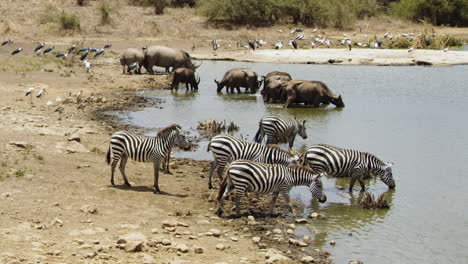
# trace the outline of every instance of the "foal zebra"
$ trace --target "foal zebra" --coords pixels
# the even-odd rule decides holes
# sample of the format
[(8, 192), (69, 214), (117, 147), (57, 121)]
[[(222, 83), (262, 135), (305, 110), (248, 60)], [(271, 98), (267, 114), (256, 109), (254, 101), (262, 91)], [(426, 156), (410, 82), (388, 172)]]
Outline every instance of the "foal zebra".
[(140, 162), (153, 162), (154, 166), (154, 186), (156, 194), (161, 192), (158, 185), (159, 173), (159, 166), (161, 161), (163, 162), (170, 153), (170, 151), (175, 144), (181, 149), (188, 150), (191, 145), (182, 133), (181, 128), (179, 125), (174, 124), (163, 129), (158, 132), (156, 137), (139, 136), (123, 131), (117, 132), (112, 135), (106, 158), (107, 159), (107, 163), (111, 165), (111, 183), (114, 187), (114, 175), (115, 167), (120, 159), (120, 170), (125, 184), (129, 187), (131, 186), (125, 174), (125, 168), (128, 158)]
[(295, 163), (299, 161), (299, 156), (293, 154), (287, 151), (281, 149), (275, 146), (268, 147), (257, 143), (245, 141), (231, 136), (223, 135), (219, 135), (214, 137), (213, 137), (208, 145), (207, 151), (211, 150), (214, 158), (214, 160), (211, 164), (208, 187), (210, 190), (212, 187), (212, 176), (215, 169), (217, 168), (217, 173), (220, 180), (222, 179), (222, 174), (227, 163), (239, 159), (251, 160), (265, 163), (287, 165)]
[(313, 174), (313, 170), (297, 165), (284, 166), (276, 164), (268, 164), (244, 160), (236, 160), (229, 165), (228, 172), (221, 185), (218, 196), (218, 208), (216, 212), (218, 216), (222, 215), (223, 200), (227, 197), (232, 190), (236, 189), (235, 204), (236, 215), (240, 216), (240, 200), (246, 191), (266, 194), (267, 193), (272, 193), (272, 199), (270, 207), (270, 213), (273, 214), (275, 204), (280, 192), (285, 200), (291, 212), (294, 212), (290, 202), (289, 193), (292, 187), (297, 186), (308, 186), (313, 196), (322, 203), (326, 202), (327, 198), (323, 190), (323, 186), (320, 177), (323, 175)]
[(317, 172), (325, 172), (329, 175), (336, 177), (351, 177), (349, 192), (352, 192), (355, 181), (358, 180), (361, 186), (361, 192), (365, 192), (365, 187), (363, 179), (370, 175), (371, 173), (380, 177), (383, 182), (390, 188), (395, 188), (395, 182), (392, 175), (392, 163), (387, 163), (382, 161), (372, 154), (355, 150), (344, 149), (329, 145), (320, 144), (309, 147), (305, 153), (304, 162), (305, 164), (309, 164), (312, 169)]
[(254, 142), (261, 143), (265, 135), (267, 136), (267, 140), (266, 144), (277, 144), (280, 140), (285, 139), (289, 142), (289, 148), (292, 148), (293, 146), (296, 135), (299, 134), (303, 139), (307, 139), (307, 136), (305, 124), (306, 120), (300, 121), (295, 118), (281, 118), (274, 116), (269, 116), (261, 119), (259, 123), (259, 128), (254, 138)]

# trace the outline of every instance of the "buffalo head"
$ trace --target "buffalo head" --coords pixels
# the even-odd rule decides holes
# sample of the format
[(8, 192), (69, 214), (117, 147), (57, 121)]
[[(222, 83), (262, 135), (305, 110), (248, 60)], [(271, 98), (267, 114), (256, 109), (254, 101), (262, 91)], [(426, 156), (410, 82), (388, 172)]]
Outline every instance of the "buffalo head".
[(340, 94), (337, 98), (333, 98), (331, 101), (332, 105), (333, 104), (337, 107), (345, 107), (345, 105), (342, 99), (342, 97)]

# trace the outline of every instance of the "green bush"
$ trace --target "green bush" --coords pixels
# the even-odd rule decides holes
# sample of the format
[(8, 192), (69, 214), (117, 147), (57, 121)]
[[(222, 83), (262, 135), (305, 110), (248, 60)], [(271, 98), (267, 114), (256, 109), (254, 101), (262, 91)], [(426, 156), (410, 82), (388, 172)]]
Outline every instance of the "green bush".
[(65, 12), (63, 10), (60, 16), (59, 21), (61, 29), (66, 30), (71, 30), (75, 31), (76, 30), (80, 30), (80, 24), (79, 17), (74, 14), (68, 14)]
[(399, 37), (391, 44), (390, 48), (405, 49), (410, 48), (412, 45), (411, 41), (407, 38), (403, 37)]
[(391, 4), (392, 13), (397, 16), (417, 21), (420, 20), (427, 20), (436, 25), (468, 26), (468, 0), (403, 0)]

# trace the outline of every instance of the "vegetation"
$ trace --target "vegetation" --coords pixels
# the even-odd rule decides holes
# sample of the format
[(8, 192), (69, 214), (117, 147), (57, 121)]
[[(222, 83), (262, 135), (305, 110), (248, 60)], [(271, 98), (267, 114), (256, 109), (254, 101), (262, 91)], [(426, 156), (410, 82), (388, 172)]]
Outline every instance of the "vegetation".
[(376, 199), (375, 198), (373, 195), (367, 192), (366, 192), (363, 199), (360, 201), (360, 205), (365, 209), (386, 209), (390, 207), (387, 202), (384, 196), (386, 195), (382, 194)]
[(308, 25), (328, 26), (346, 29), (353, 20), (389, 13), (395, 16), (415, 20), (427, 20), (436, 25), (445, 24), (456, 26), (468, 26), (468, 1), (464, 0), (403, 0), (399, 1), (391, 0), (350, 0), (346, 1), (338, 0), (199, 0), (198, 5), (199, 12), (213, 21), (224, 21), (237, 24), (260, 25), (270, 25), (279, 22)]
[(86, 0), (77, 0), (77, 5), (80, 6), (84, 6), (86, 4)]
[(77, 15), (73, 14), (68, 14), (64, 11), (63, 10), (60, 16), (59, 21), (59, 22), (61, 29), (66, 30), (74, 30), (72, 31), (80, 30), (80, 23), (79, 18)]
[(57, 15), (59, 12), (58, 8), (54, 5), (49, 3), (45, 5), (41, 13), (39, 14), (38, 19), (38, 23), (40, 24), (44, 24), (56, 22), (58, 21), (57, 16)]
[(99, 5), (99, 9), (101, 16), (100, 23), (103, 25), (111, 24), (112, 20), (111, 19), (111, 12), (113, 12), (113, 10), (107, 1), (103, 0), (104, 1), (101, 1)]

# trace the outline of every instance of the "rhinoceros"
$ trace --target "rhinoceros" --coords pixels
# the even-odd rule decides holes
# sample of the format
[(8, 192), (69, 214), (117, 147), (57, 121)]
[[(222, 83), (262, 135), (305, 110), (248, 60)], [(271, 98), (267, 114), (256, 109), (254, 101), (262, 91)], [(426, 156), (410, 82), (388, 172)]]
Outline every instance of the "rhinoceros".
[(145, 54), (144, 65), (147, 70), (151, 73), (153, 73), (153, 66), (164, 67), (168, 73), (171, 66), (173, 71), (178, 68), (183, 67), (189, 68), (194, 70), (200, 66), (200, 64), (196, 65), (192, 63), (190, 55), (186, 51), (179, 49), (162, 46), (151, 46), (146, 48)]
[(144, 60), (145, 56), (143, 50), (138, 48), (128, 48), (121, 54), (120, 59), (120, 64), (122, 65), (123, 69), (123, 74), (127, 73), (127, 71), (126, 67), (136, 62), (138, 63), (138, 66), (137, 73), (141, 73), (141, 68), (143, 65)]
[(321, 104), (327, 104), (331, 103), (338, 107), (345, 107), (341, 95), (336, 95), (322, 82), (316, 81), (293, 80), (282, 85), (287, 95), (287, 99), (283, 107), (289, 107), (293, 103), (303, 103), (307, 105), (311, 105), (317, 107)]
[(261, 91), (262, 97), (263, 95), (264, 102), (268, 102), (271, 97), (274, 104), (278, 99), (283, 103), (286, 99), (286, 95), (282, 86), (282, 84), (292, 80), (291, 76), (285, 72), (274, 71), (269, 73), (265, 76), (263, 76), (264, 84), (263, 90)]
[(258, 81), (258, 76), (256, 72), (250, 69), (246, 68), (235, 68), (226, 72), (222, 80), (220, 81), (214, 80), (217, 85), (217, 92), (221, 92), (225, 86), (227, 91), (230, 89), (232, 93), (236, 87), (237, 92), (240, 93), (240, 87), (246, 88), (246, 94), (249, 89), (252, 94), (254, 94), (260, 86), (262, 81)]
[(179, 68), (174, 71), (172, 86), (171, 90), (175, 89), (178, 90), (178, 87), (179, 83), (185, 83), (187, 92), (189, 89), (189, 83), (190, 85), (191, 90), (196, 89), (194, 90), (198, 90), (198, 85), (200, 81), (199, 75), (197, 79), (195, 76), (195, 70), (183, 67), (184, 68)]

